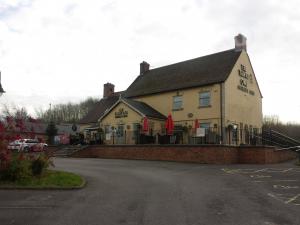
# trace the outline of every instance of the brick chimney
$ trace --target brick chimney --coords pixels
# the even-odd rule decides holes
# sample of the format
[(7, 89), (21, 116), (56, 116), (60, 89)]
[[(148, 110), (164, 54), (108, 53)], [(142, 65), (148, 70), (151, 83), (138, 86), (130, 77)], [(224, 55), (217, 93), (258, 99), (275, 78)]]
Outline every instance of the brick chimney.
[(240, 34), (239, 34), (234, 38), (235, 40), (235, 51), (240, 51), (244, 50), (247, 51), (246, 41), (247, 39), (244, 35)]
[(148, 71), (149, 71), (150, 64), (146, 63), (148, 62), (142, 61), (144, 62), (140, 63), (140, 75), (142, 75)]
[(103, 96), (105, 98), (112, 96), (113, 96), (114, 92), (114, 87), (115, 87), (114, 85), (110, 83), (106, 83), (105, 85), (104, 83)]

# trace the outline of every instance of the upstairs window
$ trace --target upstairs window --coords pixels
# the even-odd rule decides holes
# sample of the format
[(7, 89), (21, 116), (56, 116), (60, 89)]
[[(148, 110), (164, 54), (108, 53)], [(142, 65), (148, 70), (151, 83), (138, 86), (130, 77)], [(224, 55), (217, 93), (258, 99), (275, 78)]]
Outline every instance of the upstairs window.
[(182, 108), (182, 96), (174, 96), (173, 99), (173, 110), (181, 110)]
[(207, 107), (211, 105), (211, 96), (210, 92), (202, 92), (200, 93), (199, 94), (199, 107)]

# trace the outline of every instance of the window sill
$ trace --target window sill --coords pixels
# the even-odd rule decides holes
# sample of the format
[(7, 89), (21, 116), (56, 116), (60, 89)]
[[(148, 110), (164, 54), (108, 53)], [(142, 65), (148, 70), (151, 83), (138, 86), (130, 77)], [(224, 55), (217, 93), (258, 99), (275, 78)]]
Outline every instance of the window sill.
[(208, 106), (198, 106), (198, 108), (209, 108), (213, 106), (210, 105), (206, 105)]
[(184, 108), (181, 108), (177, 109), (172, 109), (172, 111), (182, 111), (183, 109)]

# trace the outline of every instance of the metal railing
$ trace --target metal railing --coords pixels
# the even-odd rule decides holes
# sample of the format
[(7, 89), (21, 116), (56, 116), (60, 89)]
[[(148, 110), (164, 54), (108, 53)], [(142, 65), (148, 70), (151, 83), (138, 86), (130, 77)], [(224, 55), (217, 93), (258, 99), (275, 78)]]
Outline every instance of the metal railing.
[(116, 131), (114, 132), (101, 134), (101, 143), (108, 144), (190, 144), (192, 145), (211, 144), (220, 145), (218, 144), (235, 145), (265, 145), (276, 146), (279, 148), (285, 148), (297, 146), (300, 146), (300, 142), (276, 131), (270, 130), (254, 129), (240, 129), (226, 128), (221, 132), (220, 128), (211, 127), (200, 129), (202, 130), (192, 128), (190, 129), (175, 129), (171, 135), (167, 135), (165, 130), (151, 130), (147, 132), (144, 132), (140, 130), (124, 130), (121, 132)]
[(263, 134), (262, 137), (266, 144), (279, 146), (280, 147), (284, 148), (296, 146), (300, 146), (300, 141), (294, 139), (284, 134), (279, 132), (272, 129), (264, 129), (262, 133)]
[(103, 142), (109, 144), (227, 144), (231, 145), (248, 144), (257, 144), (261, 143), (258, 132), (243, 131), (226, 129), (224, 132), (224, 137), (222, 138), (221, 134), (221, 130), (218, 128), (211, 127), (209, 128), (203, 128), (199, 133), (199, 130), (193, 128), (189, 129), (175, 129), (171, 135), (166, 134), (166, 130), (151, 130), (147, 132), (139, 131), (130, 131), (126, 130), (122, 132), (112, 132), (108, 134), (103, 134)]

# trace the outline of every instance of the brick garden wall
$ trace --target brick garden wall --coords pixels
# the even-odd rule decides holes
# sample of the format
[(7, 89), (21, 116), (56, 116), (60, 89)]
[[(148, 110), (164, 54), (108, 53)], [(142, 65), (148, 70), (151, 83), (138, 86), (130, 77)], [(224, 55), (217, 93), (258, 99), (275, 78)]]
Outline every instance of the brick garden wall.
[(297, 156), (295, 152), (288, 150), (277, 150), (273, 147), (268, 147), (258, 148), (255, 146), (246, 146), (244, 147), (240, 147), (238, 153), (239, 163), (257, 163), (262, 164), (275, 163), (282, 162), (296, 158)]
[(123, 159), (155, 160), (185, 162), (191, 162), (213, 164), (224, 164), (247, 163), (255, 163), (259, 164), (272, 163), (276, 163), (292, 159), (296, 157), (296, 153), (289, 151), (276, 151), (274, 147), (257, 146), (253, 147), (249, 147), (243, 146), (239, 147), (231, 146), (209, 145), (130, 145), (95, 145), (74, 153), (72, 157), (89, 157), (100, 158)]

